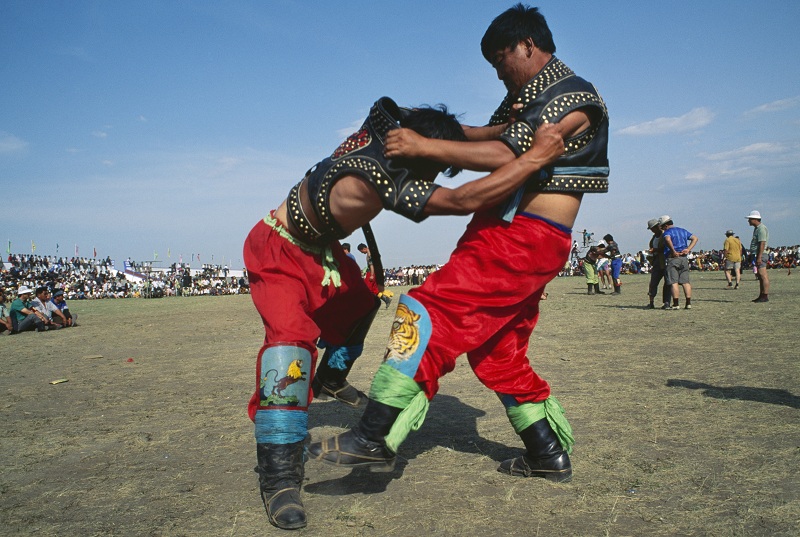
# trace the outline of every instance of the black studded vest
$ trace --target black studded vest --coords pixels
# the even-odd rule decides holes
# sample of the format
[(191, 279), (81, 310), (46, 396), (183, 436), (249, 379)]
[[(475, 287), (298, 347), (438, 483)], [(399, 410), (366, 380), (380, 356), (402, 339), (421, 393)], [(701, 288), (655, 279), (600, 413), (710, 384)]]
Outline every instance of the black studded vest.
[(586, 131), (565, 141), (566, 151), (553, 165), (551, 170), (528, 180), (525, 186), (525, 192), (549, 191), (554, 192), (603, 193), (608, 191), (608, 162), (607, 153), (609, 120), (605, 104), (592, 84), (575, 75), (573, 71), (554, 56), (544, 68), (515, 95), (508, 94), (490, 120), (490, 126), (508, 122), (512, 104), (521, 103), (523, 107), (516, 116), (516, 120), (500, 137), (518, 156), (531, 147), (536, 129), (543, 123), (556, 123), (568, 113), (581, 108), (589, 108), (597, 112), (588, 114), (592, 120), (591, 127)]
[(392, 161), (383, 156), (385, 137), (389, 130), (398, 128), (403, 112), (393, 100), (387, 97), (383, 97), (374, 104), (361, 128), (338, 147), (331, 156), (316, 164), (306, 175), (307, 189), (312, 208), (320, 223), (322, 229), (314, 229), (303, 211), (299, 197), (300, 182), (290, 192), (287, 201), (288, 217), (301, 234), (304, 241), (314, 244), (320, 244), (347, 236), (333, 217), (330, 210), (330, 192), (334, 183), (344, 175), (355, 175), (364, 178), (375, 188), (382, 201), (383, 207), (417, 222), (424, 220), (427, 216), (423, 214), (424, 206), (438, 185), (409, 177), (409, 169), (394, 166)]

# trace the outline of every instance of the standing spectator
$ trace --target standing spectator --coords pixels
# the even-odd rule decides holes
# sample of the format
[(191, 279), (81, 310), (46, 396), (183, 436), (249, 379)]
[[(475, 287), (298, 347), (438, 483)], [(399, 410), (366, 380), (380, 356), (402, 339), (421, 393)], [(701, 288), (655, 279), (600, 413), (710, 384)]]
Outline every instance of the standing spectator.
[(357, 247), (358, 251), (366, 256), (366, 271), (364, 275), (364, 279), (367, 286), (380, 300), (384, 302), (386, 308), (388, 308), (392, 298), (384, 293), (385, 290), (383, 286), (378, 284), (375, 272), (375, 268), (373, 263), (371, 254), (366, 244), (360, 243)]
[(741, 242), (734, 234), (733, 229), (726, 231), (726, 239), (723, 246), (723, 255), (725, 262), (725, 275), (727, 282), (727, 287), (731, 288), (733, 284), (731, 276), (735, 276), (735, 287), (732, 289), (738, 289), (741, 277), (742, 246)]
[[(654, 299), (657, 295), (660, 282), (665, 277), (666, 261), (664, 253), (663, 233), (660, 219), (652, 219), (647, 222), (647, 227), (653, 234), (649, 244), (649, 261), (651, 266), (650, 273), (650, 279), (648, 295), (649, 297), (648, 309), (654, 309)], [(669, 287), (665, 281), (662, 291), (662, 309), (670, 309), (670, 304), (669, 297), (671, 293)]]
[(596, 264), (599, 256), (598, 248), (595, 246), (591, 246), (588, 250), (586, 257), (583, 260), (583, 268), (587, 286), (587, 295), (606, 294), (599, 289), (599, 281)]
[(686, 304), (684, 309), (691, 309), (691, 287), (689, 275), (689, 262), (687, 258), (699, 239), (687, 230), (675, 226), (670, 216), (664, 214), (661, 218), (665, 245), (664, 252), (666, 258), (666, 279), (672, 290), (672, 305), (670, 309), (675, 310), (679, 309), (679, 285), (683, 288)]
[(606, 243), (604, 250), (604, 254), (610, 259), (611, 269), (611, 273), (614, 289), (612, 295), (617, 295), (621, 294), (621, 281), (620, 277), (622, 266), (622, 256), (617, 243), (614, 240), (612, 234), (606, 234), (603, 238)]
[(30, 330), (43, 331), (47, 329), (44, 321), (46, 317), (38, 311), (34, 310), (31, 302), (32, 290), (23, 284), (18, 290), (18, 298), (12, 302), (10, 310), (13, 328), (13, 332), (17, 333)]
[(749, 225), (754, 226), (753, 236), (751, 241), (750, 250), (760, 287), (760, 296), (752, 301), (757, 303), (769, 301), (768, 296), (770, 284), (767, 272), (767, 265), (768, 257), (766, 253), (769, 235), (767, 227), (762, 223), (762, 219), (759, 211), (753, 210), (747, 217)]
[(355, 257), (351, 252), (351, 247), (350, 243), (342, 243), (342, 248), (346, 256), (352, 260), (357, 263), (357, 261)]

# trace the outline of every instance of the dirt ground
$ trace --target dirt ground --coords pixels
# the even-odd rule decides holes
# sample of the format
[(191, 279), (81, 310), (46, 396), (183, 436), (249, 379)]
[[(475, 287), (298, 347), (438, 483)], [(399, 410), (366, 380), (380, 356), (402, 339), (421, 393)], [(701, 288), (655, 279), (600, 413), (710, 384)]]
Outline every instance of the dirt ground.
[[(800, 525), (800, 351), (800, 276), (774, 270), (770, 303), (751, 304), (759, 286), (748, 273), (739, 291), (725, 290), (722, 273), (693, 274), (695, 297), (692, 311), (645, 310), (647, 276), (626, 276), (621, 296), (586, 296), (582, 277), (560, 278), (552, 283), (528, 352), (536, 370), (550, 382), (575, 430), (574, 481), (564, 484), (505, 476), (496, 471), (497, 463), (523, 449), (496, 397), (477, 382), (464, 359), (444, 381), (424, 426), (400, 448), (401, 461), (393, 473), (352, 472), (309, 461), (303, 493), (310, 524), (296, 535), (355, 536), (668, 536), (796, 536)], [(286, 534), (268, 525), (256, 487), (254, 433), (244, 410), (255, 380), (254, 365), (263, 330), (248, 296), (71, 302), (82, 326), (56, 332), (0, 336), (0, 425), (3, 433), (0, 439), (0, 535), (79, 536), (251, 536)], [(365, 391), (380, 362), (394, 307), (380, 312), (350, 381)], [(311, 405), (311, 432), (315, 441), (356, 423), (360, 413), (329, 400)]]

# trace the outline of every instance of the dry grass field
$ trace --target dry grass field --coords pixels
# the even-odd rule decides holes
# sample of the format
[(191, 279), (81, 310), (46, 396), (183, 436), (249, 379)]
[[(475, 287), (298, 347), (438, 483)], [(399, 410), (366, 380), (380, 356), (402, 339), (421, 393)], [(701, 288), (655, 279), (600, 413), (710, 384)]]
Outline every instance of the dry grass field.
[[(575, 430), (574, 481), (564, 484), (505, 476), (496, 471), (497, 462), (522, 450), (497, 398), (478, 383), (464, 360), (445, 380), (425, 423), (400, 449), (401, 462), (392, 474), (353, 472), (309, 461), (303, 493), (310, 525), (294, 534), (314, 536), (797, 536), (800, 531), (800, 276), (774, 270), (770, 303), (752, 304), (758, 285), (748, 273), (739, 291), (726, 291), (722, 274), (693, 274), (695, 297), (692, 311), (645, 310), (647, 276), (626, 276), (621, 296), (586, 296), (583, 278), (562, 278), (551, 282), (529, 353), (536, 370), (550, 381)], [(268, 525), (257, 489), (254, 441), (245, 406), (255, 381), (254, 365), (263, 330), (248, 296), (70, 302), (82, 325), (74, 329), (0, 337), (0, 428), (0, 535), (73, 536), (254, 536), (286, 534)], [(393, 308), (381, 310), (350, 381), (366, 391), (388, 337)], [(330, 400), (310, 406), (311, 434), (316, 440), (354, 424), (360, 414)]]

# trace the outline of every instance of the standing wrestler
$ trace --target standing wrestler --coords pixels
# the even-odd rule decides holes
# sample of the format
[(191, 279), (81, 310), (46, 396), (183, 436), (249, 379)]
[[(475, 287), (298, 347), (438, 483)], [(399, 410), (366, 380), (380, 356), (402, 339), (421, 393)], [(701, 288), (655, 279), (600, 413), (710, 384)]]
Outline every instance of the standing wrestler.
[[(345, 381), (354, 359), (361, 354), (366, 333), (380, 302), (364, 283), (357, 265), (349, 260), (337, 240), (366, 225), (384, 208), (418, 222), (433, 214), (466, 214), (496, 205), (533, 175), (564, 152), (564, 143), (554, 128), (538, 134), (532, 152), (489, 175), (454, 189), (443, 188), (432, 182), (440, 172), (457, 173), (458, 169), (426, 159), (385, 159), (384, 141), (388, 132), (402, 126), (434, 139), (465, 140), (463, 130), (453, 116), (440, 109), (401, 110), (390, 98), (377, 100), (363, 126), (326, 159), (316, 164), (290, 192), (286, 200), (253, 228), (244, 244), (244, 255), (253, 301), (265, 325), (265, 342), (258, 355), (256, 389), (249, 403), (249, 416), (255, 423), (260, 490), (270, 523), (287, 530), (306, 526), (306, 514), (299, 495), (304, 472), (303, 442), (307, 434), (307, 406), (312, 393), (324, 393), (357, 406), (360, 393)], [(324, 340), (326, 350), (314, 375), (317, 340)]]
[(593, 85), (578, 77), (554, 55), (555, 45), (544, 17), (537, 10), (520, 4), (499, 15), (491, 24), (481, 41), (481, 49), (509, 93), (493, 116), (489, 125), (505, 124), (514, 110), (516, 119), (497, 139), (474, 141), (483, 133), (466, 130), (469, 143), (424, 139), (404, 128), (392, 133), (387, 141), (386, 156), (426, 158), (476, 170), (490, 170), (528, 151), (535, 132), (546, 123), (554, 123), (565, 142), (567, 152), (544, 173), (531, 178), (503, 207), (476, 213), (447, 263), (420, 286), (401, 296), (384, 361), (375, 375), (366, 409), (359, 423), (345, 434), (309, 445), (311, 456), (332, 464), (387, 469), (394, 466), (398, 447), (410, 431), (418, 429), (439, 386), (439, 378), (454, 369), (456, 358), (465, 353), (479, 381), (499, 396), (513, 427), (527, 448), (524, 455), (502, 462), (497, 470), (514, 476), (542, 477), (559, 482), (571, 479), (572, 469), (568, 453), (574, 441), (561, 405), (551, 396), (549, 384), (534, 372), (526, 355), (528, 343), (539, 314), (539, 300), (547, 283), (557, 276), (570, 255), (572, 228), (585, 192), (607, 192), (608, 176), (607, 146), (608, 120), (606, 108)]

